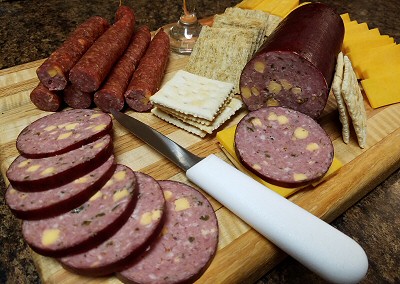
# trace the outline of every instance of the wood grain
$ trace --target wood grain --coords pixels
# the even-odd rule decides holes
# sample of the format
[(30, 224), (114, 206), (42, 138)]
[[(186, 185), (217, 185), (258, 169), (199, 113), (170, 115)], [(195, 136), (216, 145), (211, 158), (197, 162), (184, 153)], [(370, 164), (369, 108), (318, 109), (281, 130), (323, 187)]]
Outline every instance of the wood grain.
[[(367, 146), (364, 150), (358, 147), (354, 133), (349, 144), (344, 144), (341, 138), (341, 127), (334, 97), (330, 96), (329, 101), (319, 122), (333, 141), (336, 157), (345, 164), (342, 168), (317, 187), (308, 187), (291, 196), (290, 200), (329, 223), (364, 196), (400, 166), (400, 111), (400, 103), (374, 110), (365, 102), (368, 115), (368, 131)], [(220, 229), (218, 251), (210, 267), (198, 281), (198, 283), (247, 283), (254, 282), (287, 256), (285, 254), (239, 219), (217, 201), (205, 194), (210, 200), (218, 218)], [(15, 145), (15, 140), (20, 131), (31, 122), (49, 113), (37, 110), (29, 100), (29, 94), (38, 82), (34, 71), (44, 61), (40, 60), (0, 71), (0, 107), (1, 111), (0, 152), (1, 172), (7, 182), (5, 172), (11, 162), (18, 155)], [(169, 179), (181, 181), (190, 184), (183, 172), (122, 128), (114, 120), (114, 144), (117, 161), (131, 167), (132, 169), (144, 172), (158, 179)], [(149, 113), (136, 113), (127, 110), (127, 113), (150, 125), (191, 151), (198, 155), (203, 156), (213, 153), (229, 162), (220, 149), (214, 135), (202, 139), (164, 122)], [(35, 263), (44, 283), (116, 283), (121, 283), (116, 277), (102, 278), (90, 278), (78, 276), (65, 270), (53, 259), (41, 256), (32, 252)], [(172, 54), (163, 83), (170, 79), (177, 70), (184, 68), (188, 57)], [(237, 123), (245, 113), (244, 109), (223, 127)]]

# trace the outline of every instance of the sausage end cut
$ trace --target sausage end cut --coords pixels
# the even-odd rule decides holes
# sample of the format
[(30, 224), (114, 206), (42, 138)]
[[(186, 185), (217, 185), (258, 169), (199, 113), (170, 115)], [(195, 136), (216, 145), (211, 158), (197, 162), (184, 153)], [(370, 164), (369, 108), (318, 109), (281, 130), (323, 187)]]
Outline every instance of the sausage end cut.
[(301, 6), (290, 13), (278, 26), (243, 69), (240, 79), (240, 90), (243, 101), (250, 111), (256, 110), (264, 106), (285, 106), (302, 112), (315, 119), (319, 118), (328, 100), (329, 91), (334, 72), (337, 55), (340, 51), (344, 36), (344, 25), (339, 15), (330, 6), (320, 3), (312, 3)]

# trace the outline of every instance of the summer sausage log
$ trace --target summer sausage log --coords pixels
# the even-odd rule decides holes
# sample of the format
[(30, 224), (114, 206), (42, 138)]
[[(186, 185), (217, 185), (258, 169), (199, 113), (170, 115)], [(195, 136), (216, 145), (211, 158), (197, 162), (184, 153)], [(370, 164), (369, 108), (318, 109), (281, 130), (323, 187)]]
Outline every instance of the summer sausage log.
[(273, 184), (286, 187), (295, 187), (305, 185), (317, 180), (324, 176), (333, 161), (334, 151), (330, 138), (317, 122), (310, 117), (300, 112), (284, 107), (265, 107), (249, 113), (241, 119), (237, 126), (234, 140), (236, 153), (243, 165), (251, 171), (265, 180)]
[(94, 96), (94, 101), (97, 107), (106, 112), (110, 112), (110, 109), (121, 110), (123, 109), (125, 103), (124, 94), (131, 79), (132, 75), (140, 60), (145, 53), (151, 39), (151, 34), (149, 28), (146, 26), (141, 26), (135, 31), (130, 44), (124, 54), (112, 70), (105, 82), (102, 86), (101, 89), (96, 92)]
[(344, 33), (344, 26), (341, 17), (329, 6), (319, 3), (311, 3), (297, 8), (288, 15), (268, 38), (251, 60), (247, 63), (242, 72), (240, 80), (240, 89), (243, 100), (249, 110), (255, 110), (265, 106), (285, 106), (302, 112), (316, 119), (320, 116), (326, 104), (335, 67), (335, 62), (343, 41)]
[(78, 61), (94, 42), (106, 31), (109, 26), (109, 22), (101, 17), (95, 16), (89, 19), (77, 27), (62, 45), (55, 51), (45, 61), (36, 71), (39, 79), (49, 90), (63, 90), (67, 84), (70, 70)]
[(203, 195), (193, 188), (185, 184), (173, 181), (159, 181), (166, 200), (166, 213), (164, 226), (160, 235), (146, 251), (129, 267), (116, 275), (125, 283), (192, 283), (201, 276), (210, 263), (216, 251), (218, 242), (218, 228), (217, 219), (213, 209), (209, 202)]
[(125, 166), (121, 165), (117, 165), (115, 172), (110, 180), (84, 204), (64, 214), (55, 217), (38, 220), (25, 220), (22, 225), (22, 233), (24, 238), (30, 247), (38, 253), (46, 256), (61, 257), (87, 250), (94, 247), (114, 234), (127, 220), (132, 213), (137, 198), (136, 179), (132, 170)]
[(72, 108), (77, 109), (86, 109), (91, 107), (93, 103), (93, 92), (89, 92), (91, 93), (81, 91), (76, 88), (71, 84), (68, 84), (64, 90), (62, 91), (63, 93), (63, 99), (66, 104)]
[(62, 96), (59, 91), (51, 91), (40, 82), (32, 91), (30, 94), (30, 99), (33, 104), (39, 109), (45, 111), (49, 111), (54, 112), (60, 109), (62, 105), (63, 101)]
[(6, 173), (11, 185), (15, 188), (21, 191), (41, 191), (63, 185), (91, 171), (96, 168), (109, 158), (112, 153), (113, 147), (111, 138), (108, 134), (91, 143), (85, 145), (77, 149), (58, 155), (43, 158), (33, 159), (27, 158), (19, 155), (11, 164)]
[(34, 192), (24, 192), (16, 190), (10, 184), (7, 189), (5, 197), (6, 202), (13, 214), (18, 218), (28, 220), (43, 219), (65, 213), (79, 206), (85, 202), (109, 180), (115, 169), (114, 155), (111, 155), (109, 159), (97, 168), (87, 174), (72, 181), (62, 186), (50, 190)]
[(31, 158), (39, 158), (51, 156), (64, 153), (77, 148), (83, 145), (91, 142), (110, 132), (112, 128), (112, 119), (109, 115), (99, 111), (91, 110), (67, 110), (54, 113), (41, 118), (33, 122), (23, 129), (17, 138), (16, 143), (17, 149), (21, 155)]
[(149, 111), (152, 107), (152, 103), (148, 100), (160, 87), (165, 72), (169, 57), (170, 51), (170, 44), (168, 35), (161, 29), (160, 29), (151, 41), (147, 50), (140, 62), (138, 67), (135, 71), (127, 89), (124, 95), (127, 103), (133, 110), (140, 112)]
[(111, 237), (98, 246), (88, 251), (58, 259), (63, 267), (76, 273), (91, 276), (102, 276), (107, 275), (122, 269), (125, 265), (142, 252), (159, 233), (162, 226), (165, 200), (158, 182), (151, 177), (143, 173), (135, 172), (138, 188), (138, 199), (134, 211), (126, 223)]
[(75, 88), (87, 93), (95, 92), (99, 88), (114, 64), (124, 52), (129, 43), (135, 27), (135, 17), (133, 12), (128, 6), (120, 6), (116, 13), (116, 22), (101, 36), (95, 42), (70, 71), (69, 78)]

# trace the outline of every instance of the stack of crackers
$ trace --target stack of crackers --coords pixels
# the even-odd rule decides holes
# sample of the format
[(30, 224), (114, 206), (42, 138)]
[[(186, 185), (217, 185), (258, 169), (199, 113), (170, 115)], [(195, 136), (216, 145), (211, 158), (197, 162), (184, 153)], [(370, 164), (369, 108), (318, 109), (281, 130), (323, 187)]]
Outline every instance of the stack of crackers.
[(158, 117), (172, 124), (198, 136), (203, 137), (211, 133), (219, 127), (233, 115), (238, 110), (242, 107), (242, 103), (240, 99), (234, 97), (233, 89), (234, 87), (232, 83), (223, 82), (207, 78), (187, 72), (183, 70), (179, 70), (160, 90), (153, 95), (150, 99), (154, 106), (151, 112)]
[(234, 92), (239, 94), (239, 86), (240, 74), (247, 63), (262, 44), (270, 33), (274, 30), (281, 20), (280, 17), (257, 10), (248, 10), (231, 7), (226, 9), (224, 13), (214, 17), (214, 21), (212, 27), (204, 26), (198, 38), (185, 70), (191, 73), (208, 78), (231, 83), (234, 85)]
[(332, 90), (337, 102), (339, 112), (340, 120), (342, 124), (342, 134), (343, 140), (346, 144), (349, 143), (350, 137), (350, 123), (352, 122), (357, 138), (358, 143), (361, 148), (365, 148), (367, 135), (367, 117), (363, 97), (354, 71), (350, 59), (340, 51), (337, 59), (336, 68), (332, 86)]

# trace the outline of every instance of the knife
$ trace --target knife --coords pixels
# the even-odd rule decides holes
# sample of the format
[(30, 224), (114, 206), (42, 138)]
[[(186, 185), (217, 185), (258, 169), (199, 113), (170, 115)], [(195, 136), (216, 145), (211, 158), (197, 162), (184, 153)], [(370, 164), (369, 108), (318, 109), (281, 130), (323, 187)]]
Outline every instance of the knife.
[(169, 159), (186, 173), (187, 178), (201, 188), (274, 244), (322, 278), (333, 283), (357, 283), (366, 275), (368, 268), (368, 262), (367, 255), (359, 244), (349, 237), (322, 220), (263, 185), (212, 154), (204, 158), (200, 158), (146, 124), (126, 114), (111, 109), (114, 117), (119, 123), (144, 142)]

